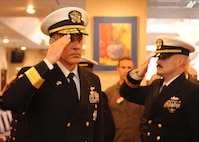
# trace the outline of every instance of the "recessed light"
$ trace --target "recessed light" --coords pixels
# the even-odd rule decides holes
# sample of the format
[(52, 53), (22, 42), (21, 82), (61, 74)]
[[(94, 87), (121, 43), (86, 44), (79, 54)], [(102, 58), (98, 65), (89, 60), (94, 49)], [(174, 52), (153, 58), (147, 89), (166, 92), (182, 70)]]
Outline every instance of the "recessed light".
[(9, 39), (5, 38), (4, 40), (3, 38), (3, 43), (9, 43)]
[(28, 5), (28, 9), (27, 7), (26, 12), (30, 14), (34, 14), (35, 12), (35, 10), (31, 4), (29, 7)]
[(25, 46), (21, 46), (21, 50), (26, 50), (27, 48)]

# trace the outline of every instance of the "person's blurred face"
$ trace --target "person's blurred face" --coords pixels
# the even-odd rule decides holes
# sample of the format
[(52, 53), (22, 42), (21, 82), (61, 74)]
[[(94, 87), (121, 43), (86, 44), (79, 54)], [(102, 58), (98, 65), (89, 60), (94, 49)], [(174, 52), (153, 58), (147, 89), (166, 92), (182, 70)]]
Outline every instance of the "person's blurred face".
[(132, 61), (130, 60), (122, 60), (121, 62), (120, 60), (119, 66), (118, 64), (117, 70), (119, 74), (120, 78), (120, 80), (125, 80), (127, 76), (127, 73), (134, 68), (134, 65)]
[(198, 79), (197, 72), (194, 68), (189, 67), (188, 70), (188, 72), (192, 77), (193, 78), (197, 80)]
[[(82, 49), (82, 38), (83, 40), (82, 34), (72, 34), (71, 37), (71, 42), (65, 47), (60, 59), (58, 60), (61, 62), (65, 65), (74, 65), (78, 63), (79, 63), (81, 57)], [(56, 40), (57, 40), (63, 36), (64, 35), (58, 34), (56, 34), (56, 35), (52, 37)]]

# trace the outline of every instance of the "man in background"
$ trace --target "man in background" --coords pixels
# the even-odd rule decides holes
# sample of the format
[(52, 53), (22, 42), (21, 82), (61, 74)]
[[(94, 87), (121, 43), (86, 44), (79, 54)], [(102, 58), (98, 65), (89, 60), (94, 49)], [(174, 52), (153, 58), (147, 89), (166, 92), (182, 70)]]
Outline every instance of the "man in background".
[(111, 109), (111, 110), (116, 128), (116, 133), (114, 138), (114, 142), (140, 142), (140, 138), (139, 127), (141, 116), (142, 116), (143, 106), (139, 105), (129, 102), (122, 97), (120, 96), (119, 89), (121, 85), (123, 83), (127, 76), (128, 72), (134, 68), (134, 63), (132, 59), (128, 57), (124, 57), (118, 60), (117, 70), (119, 74), (119, 81), (115, 84), (106, 89), (105, 92), (108, 98), (108, 103)]
[(198, 80), (198, 75), (197, 70), (192, 67), (189, 67), (188, 70), (189, 75), (190, 74), (192, 78)]

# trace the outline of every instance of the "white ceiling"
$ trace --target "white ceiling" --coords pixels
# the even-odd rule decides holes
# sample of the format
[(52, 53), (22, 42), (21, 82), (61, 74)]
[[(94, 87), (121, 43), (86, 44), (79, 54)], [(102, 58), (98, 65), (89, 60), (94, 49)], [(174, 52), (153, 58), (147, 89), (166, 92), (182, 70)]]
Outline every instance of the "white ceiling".
[[(40, 23), (43, 18), (44, 17), (51, 12), (59, 8), (66, 6), (76, 6), (85, 9), (85, 0), (0, 0), (1, 5), (0, 12), (0, 46), (7, 48), (17, 48), (21, 46), (25, 46), (28, 48), (33, 49), (37, 48), (39, 49), (43, 48), (47, 48), (46, 43), (46, 36), (43, 35), (40, 30)], [(157, 20), (164, 18), (177, 18), (178, 20), (186, 18), (187, 19), (199, 19), (199, 4), (198, 0), (194, 7), (190, 9), (186, 8), (186, 6), (190, 0), (148, 0), (148, 8), (147, 17), (151, 19), (154, 22), (148, 22), (146, 26), (152, 26), (157, 25), (163, 20)], [(26, 9), (30, 3), (33, 5), (36, 11), (36, 13), (32, 15), (26, 14)], [(155, 37), (158, 33), (152, 31), (147, 34), (147, 45)], [(2, 43), (2, 38), (9, 38), (10, 42), (7, 44)], [(155, 17), (155, 22), (154, 20)]]
[(154, 41), (156, 36), (160, 34), (175, 35), (179, 36), (197, 46), (199, 45), (199, 0), (196, 0), (196, 4), (191, 8), (186, 8), (187, 4), (192, 0), (148, 0), (148, 9), (147, 18), (148, 16), (147, 25), (147, 45), (154, 45), (155, 41)]
[[(43, 48), (47, 48), (46, 44), (46, 40), (45, 40), (47, 37), (41, 33), (40, 28), (40, 24), (42, 20), (46, 15), (55, 10), (62, 7), (69, 6), (76, 6), (85, 9), (85, 0), (0, 0), (1, 5), (0, 12), (0, 46), (8, 48), (17, 48), (22, 46), (26, 46), (28, 48), (32, 49), (39, 48), (37, 49)], [(31, 15), (26, 13), (26, 9), (30, 3), (36, 10), (35, 14)], [(5, 38), (9, 38), (10, 42), (8, 44), (4, 44), (1, 40)], [(44, 40), (41, 39), (43, 38)]]
[(199, 18), (199, 0), (193, 0), (197, 2), (196, 3), (192, 8), (188, 8), (186, 7), (187, 5), (191, 0), (148, 0), (148, 18), (188, 18), (192, 19)]

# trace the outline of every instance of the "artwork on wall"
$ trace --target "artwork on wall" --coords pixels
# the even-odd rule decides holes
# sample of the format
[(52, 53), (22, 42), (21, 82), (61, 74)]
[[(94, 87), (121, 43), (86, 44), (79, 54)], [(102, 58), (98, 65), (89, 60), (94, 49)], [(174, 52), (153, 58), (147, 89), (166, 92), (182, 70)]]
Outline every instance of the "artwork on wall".
[(97, 66), (95, 66), (95, 70), (115, 70), (119, 59), (124, 56), (127, 56), (132, 57), (135, 63), (135, 68), (137, 65), (137, 17), (94, 17), (94, 59), (100, 64)]

